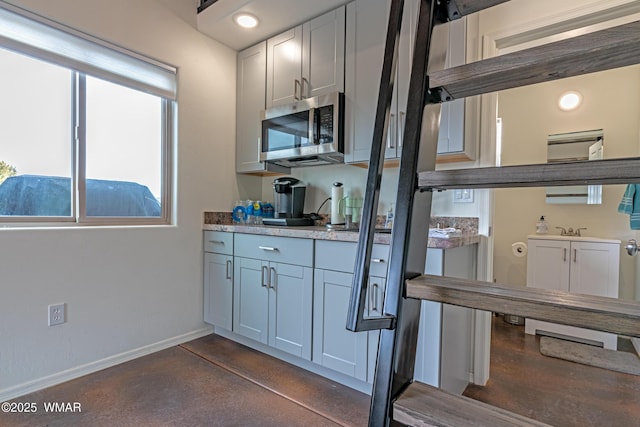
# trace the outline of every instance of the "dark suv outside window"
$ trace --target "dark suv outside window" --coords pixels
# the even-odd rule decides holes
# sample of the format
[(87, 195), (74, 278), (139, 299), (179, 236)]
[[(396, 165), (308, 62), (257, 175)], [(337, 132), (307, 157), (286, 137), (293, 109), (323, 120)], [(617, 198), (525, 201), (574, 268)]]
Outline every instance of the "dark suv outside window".
[[(71, 205), (71, 179), (67, 177), (46, 176), (38, 175), (21, 175), (7, 178), (0, 186), (0, 216), (39, 216), (62, 217), (72, 216)], [(161, 205), (151, 192), (148, 187), (134, 182), (86, 179), (86, 216), (109, 217), (159, 217), (161, 213)]]

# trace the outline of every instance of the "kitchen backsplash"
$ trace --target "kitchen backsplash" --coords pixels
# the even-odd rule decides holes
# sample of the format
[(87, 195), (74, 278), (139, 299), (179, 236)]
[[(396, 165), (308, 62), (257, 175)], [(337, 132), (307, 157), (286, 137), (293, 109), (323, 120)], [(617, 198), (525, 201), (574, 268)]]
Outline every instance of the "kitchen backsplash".
[(232, 212), (204, 212), (204, 224), (219, 224), (223, 225), (232, 224)]
[[(460, 229), (463, 234), (478, 234), (479, 219), (475, 217), (455, 217), (431, 216), (429, 228), (446, 228), (450, 227)], [(231, 212), (204, 212), (204, 224), (218, 224), (227, 225), (232, 224), (232, 216)], [(376, 222), (376, 227), (384, 227), (385, 216), (378, 214)], [(316, 225), (325, 225), (328, 221), (328, 215), (320, 215), (323, 219), (316, 222)]]

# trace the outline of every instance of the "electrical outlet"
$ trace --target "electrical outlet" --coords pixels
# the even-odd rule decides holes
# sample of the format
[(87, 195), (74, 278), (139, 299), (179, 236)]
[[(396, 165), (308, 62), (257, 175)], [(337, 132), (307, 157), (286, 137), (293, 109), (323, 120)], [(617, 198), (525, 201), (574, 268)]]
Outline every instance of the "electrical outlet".
[(65, 313), (65, 305), (63, 302), (62, 304), (48, 305), (48, 326), (52, 326), (65, 323), (66, 322)]
[(473, 203), (473, 190), (471, 189), (456, 189), (458, 190), (454, 190), (454, 196), (453, 203)]

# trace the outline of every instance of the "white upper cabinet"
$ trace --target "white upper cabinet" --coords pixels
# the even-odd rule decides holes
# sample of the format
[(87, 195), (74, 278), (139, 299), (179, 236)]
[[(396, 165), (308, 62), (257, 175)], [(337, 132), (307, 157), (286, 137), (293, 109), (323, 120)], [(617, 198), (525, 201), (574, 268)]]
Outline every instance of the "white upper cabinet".
[(236, 172), (257, 172), (265, 170), (265, 163), (260, 163), (260, 145), (261, 129), (260, 112), (265, 109), (266, 71), (266, 41), (238, 53), (237, 62), (237, 107), (236, 130)]
[(344, 91), (345, 10), (344, 6), (267, 40), (267, 57), (266, 108), (291, 103), (301, 99), (337, 91)]
[(345, 34), (345, 6), (319, 17), (303, 25), (302, 76), (302, 93), (304, 97), (312, 97), (333, 92), (344, 92)]
[[(385, 158), (391, 159), (400, 157), (403, 144), (404, 128), (409, 89), (409, 85), (413, 54), (415, 43), (415, 37), (417, 30), (417, 23), (419, 4), (419, 0), (409, 0), (404, 2), (403, 19), (401, 28), (394, 92), (391, 109), (390, 122), (386, 144)], [(386, 9), (390, 9), (390, 2), (388, 2), (389, 7)], [(388, 16), (388, 12), (384, 16)]]
[[(457, 99), (441, 104), (441, 115), (437, 149), (438, 162), (449, 162), (475, 160), (477, 148), (479, 131), (479, 96), (463, 99)], [(449, 43), (445, 67), (450, 68), (466, 64), (468, 59), (474, 60), (468, 41), (473, 39), (472, 35), (477, 31), (477, 16), (469, 16), (446, 24), (449, 28)]]
[[(391, 0), (357, 0), (350, 4), (347, 13), (346, 91), (347, 103), (345, 140), (345, 162), (365, 162), (369, 160), (377, 105)], [(419, 0), (409, 0), (404, 3), (403, 19), (398, 50), (398, 59), (386, 141), (385, 158), (394, 159), (399, 157), (402, 149), (411, 66), (417, 22)]]
[[(349, 163), (365, 162), (369, 160), (376, 112), (390, 5), (390, 0), (357, 0), (347, 6), (347, 42), (345, 72), (346, 102), (345, 161)], [(403, 18), (398, 53), (395, 83), (385, 144), (385, 159), (399, 158), (402, 149), (406, 110), (419, 4), (419, 0), (407, 0), (404, 5)], [(477, 135), (476, 120), (478, 100), (459, 100), (443, 104), (438, 145), (439, 161), (474, 160), (476, 142)], [(468, 55), (466, 42), (474, 28), (466, 18), (447, 24), (450, 32), (447, 54), (447, 67), (464, 64)]]
[[(369, 161), (382, 68), (384, 57), (384, 51), (390, 6), (390, 0), (357, 0), (347, 6), (347, 44), (345, 70), (345, 102), (346, 106), (345, 121), (345, 161), (350, 163)], [(391, 106), (389, 127), (387, 133), (385, 157), (396, 158), (399, 154), (402, 144), (402, 137), (407, 97), (418, 1), (410, 0), (405, 3), (404, 15), (398, 57), (396, 82)]]
[(288, 104), (300, 99), (301, 88), (302, 84), (301, 78), (302, 56), (302, 27), (298, 26), (286, 32), (272, 38), (267, 41), (267, 87), (266, 91), (267, 95), (267, 108), (279, 105)]

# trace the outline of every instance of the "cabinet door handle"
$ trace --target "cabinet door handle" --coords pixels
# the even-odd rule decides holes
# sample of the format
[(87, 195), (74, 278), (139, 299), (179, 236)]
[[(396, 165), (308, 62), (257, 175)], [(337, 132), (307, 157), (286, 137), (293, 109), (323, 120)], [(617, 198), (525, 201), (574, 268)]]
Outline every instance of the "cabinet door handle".
[(231, 273), (232, 269), (232, 262), (231, 260), (227, 260), (226, 263), (226, 279), (232, 279)]
[[(301, 99), (304, 99), (310, 97), (310, 89), (311, 91), (309, 80), (304, 77), (302, 77), (301, 82)], [(304, 87), (305, 89), (305, 84), (306, 82), (307, 92), (305, 93)]]
[[(298, 101), (301, 100), (302, 94), (302, 86), (299, 80), (295, 78), (294, 83), (294, 100)], [(298, 87), (300, 87), (300, 98), (298, 95)]]
[(391, 113), (389, 117), (389, 127), (387, 131), (387, 148), (391, 149), (395, 148), (395, 134), (396, 130), (395, 121), (395, 114)]
[(372, 258), (371, 261), (373, 263), (384, 263), (385, 261), (384, 259), (378, 258)]
[(270, 269), (269, 282), (269, 287), (272, 289), (276, 290), (277, 280), (277, 275), (276, 271), (274, 267), (271, 267)]
[(398, 137), (397, 135), (398, 147), (402, 148), (403, 144), (404, 128), (406, 112), (402, 111), (399, 113), (398, 128)]
[(319, 137), (320, 139), (319, 131), (317, 135), (316, 136), (315, 114), (315, 108), (310, 108), (309, 111), (309, 120), (308, 118), (309, 126), (308, 135), (309, 143), (315, 145), (319, 144)]
[[(268, 282), (267, 284), (269, 273), (269, 271), (267, 266), (262, 266), (261, 269), (261, 286), (267, 288), (269, 287)], [(266, 272), (266, 276), (265, 274)]]
[(567, 260), (567, 249), (565, 248), (563, 248), (563, 262)]
[(224, 245), (224, 241), (218, 240), (209, 240), (209, 243), (216, 244), (220, 244)]
[(573, 261), (574, 263), (577, 262), (577, 249), (574, 249), (574, 254)]
[(259, 249), (267, 251), (278, 251), (278, 248), (274, 247), (263, 246), (259, 246)]

